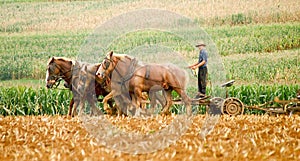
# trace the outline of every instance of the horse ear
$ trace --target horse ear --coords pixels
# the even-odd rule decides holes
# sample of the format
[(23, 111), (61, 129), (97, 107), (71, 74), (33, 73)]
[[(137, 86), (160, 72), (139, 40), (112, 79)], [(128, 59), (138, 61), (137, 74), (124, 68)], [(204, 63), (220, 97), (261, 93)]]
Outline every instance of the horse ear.
[(72, 65), (73, 65), (73, 61), (69, 61), (69, 64)]
[(55, 59), (54, 57), (50, 58), (49, 59), (48, 64), (53, 63)]
[(113, 51), (109, 51), (111, 52), (107, 53), (107, 56), (112, 57), (113, 53)]

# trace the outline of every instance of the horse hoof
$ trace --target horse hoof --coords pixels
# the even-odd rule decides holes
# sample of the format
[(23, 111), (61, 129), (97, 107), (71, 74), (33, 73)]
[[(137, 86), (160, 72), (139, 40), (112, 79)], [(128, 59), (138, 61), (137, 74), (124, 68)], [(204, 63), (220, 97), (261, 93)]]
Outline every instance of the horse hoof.
[(162, 115), (170, 115), (170, 112), (166, 110), (164, 110), (163, 112), (162, 110)]
[(98, 110), (92, 110), (92, 111), (90, 115), (91, 116), (98, 116), (102, 114), (102, 112), (101, 111), (97, 109)]
[(163, 112), (162, 115), (164, 117), (169, 116), (171, 114), (168, 112)]
[(113, 113), (111, 109), (105, 109), (104, 112), (105, 110), (105, 114), (109, 115), (113, 115)]

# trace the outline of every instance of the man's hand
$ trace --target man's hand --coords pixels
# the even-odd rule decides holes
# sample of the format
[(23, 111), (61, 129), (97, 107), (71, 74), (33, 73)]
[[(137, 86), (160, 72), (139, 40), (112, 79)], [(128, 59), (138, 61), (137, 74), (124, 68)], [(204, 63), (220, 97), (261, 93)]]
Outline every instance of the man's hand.
[(194, 70), (198, 67), (196, 66), (191, 67), (192, 70)]
[(196, 69), (194, 65), (189, 66), (186, 68), (189, 68), (193, 70)]

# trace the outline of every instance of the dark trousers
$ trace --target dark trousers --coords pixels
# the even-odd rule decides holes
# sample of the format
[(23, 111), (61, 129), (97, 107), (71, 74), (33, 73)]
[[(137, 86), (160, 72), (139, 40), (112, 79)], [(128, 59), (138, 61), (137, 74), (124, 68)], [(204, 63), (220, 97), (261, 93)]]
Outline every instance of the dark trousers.
[(199, 68), (198, 71), (198, 92), (203, 93), (201, 94), (206, 94), (206, 90), (207, 76), (207, 67), (201, 67), (203, 68)]

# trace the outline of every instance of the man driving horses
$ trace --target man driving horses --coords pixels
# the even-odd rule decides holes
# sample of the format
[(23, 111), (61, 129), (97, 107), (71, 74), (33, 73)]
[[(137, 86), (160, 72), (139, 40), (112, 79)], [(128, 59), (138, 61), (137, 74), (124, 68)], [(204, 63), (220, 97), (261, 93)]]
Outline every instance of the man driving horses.
[(198, 93), (195, 98), (200, 98), (205, 97), (206, 93), (206, 89), (207, 75), (207, 60), (208, 56), (207, 52), (205, 48), (206, 45), (203, 43), (199, 43), (195, 46), (200, 50), (199, 55), (199, 57), (198, 62), (195, 63), (187, 67), (193, 70), (197, 69), (198, 67)]

